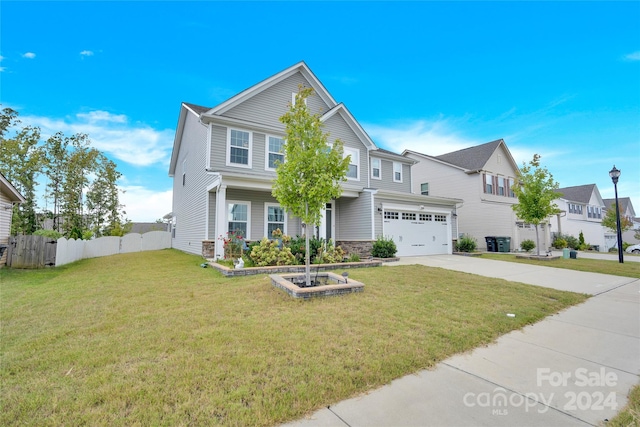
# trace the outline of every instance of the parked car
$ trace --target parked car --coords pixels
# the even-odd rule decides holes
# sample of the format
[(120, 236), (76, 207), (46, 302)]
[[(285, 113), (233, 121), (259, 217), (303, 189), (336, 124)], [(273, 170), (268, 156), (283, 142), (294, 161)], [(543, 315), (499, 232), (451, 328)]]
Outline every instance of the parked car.
[(634, 244), (636, 245), (632, 245), (627, 248), (626, 251), (628, 253), (640, 254), (640, 244)]

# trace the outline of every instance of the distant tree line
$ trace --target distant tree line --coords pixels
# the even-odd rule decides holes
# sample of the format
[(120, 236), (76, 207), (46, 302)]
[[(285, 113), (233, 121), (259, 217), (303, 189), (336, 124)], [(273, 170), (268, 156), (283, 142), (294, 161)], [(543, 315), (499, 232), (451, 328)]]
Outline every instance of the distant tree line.
[[(27, 202), (13, 206), (11, 234), (32, 234), (47, 227), (68, 238), (86, 238), (110, 235), (123, 235), (131, 225), (125, 218), (126, 213), (119, 201), (120, 190), (117, 186), (117, 181), (121, 176), (116, 164), (98, 150), (90, 146), (90, 140), (87, 134), (76, 134), (70, 137), (58, 132), (45, 141), (41, 141), (40, 128), (32, 126), (21, 126), (17, 111), (5, 107), (0, 114), (0, 171), (25, 198)], [(39, 180), (45, 178), (45, 195), (39, 198), (37, 191)]]

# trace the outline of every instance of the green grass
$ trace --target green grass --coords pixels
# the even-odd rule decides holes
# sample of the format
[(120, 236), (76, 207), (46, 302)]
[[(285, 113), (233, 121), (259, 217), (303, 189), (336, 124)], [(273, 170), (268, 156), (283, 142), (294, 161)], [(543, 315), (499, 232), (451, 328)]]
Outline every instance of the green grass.
[[(227, 279), (215, 270), (200, 268), (203, 259), (170, 249), (85, 260), (64, 267), (35, 271), (0, 269), (1, 393), (0, 425), (272, 425), (301, 417), (312, 411), (390, 382), (394, 379), (434, 365), (445, 358), (494, 341), (499, 336), (585, 300), (587, 296), (422, 266), (350, 270), (350, 277), (366, 284), (364, 293), (306, 301), (295, 300), (273, 286), (265, 275)], [(506, 313), (517, 313), (515, 318), (506, 317)]]
[(627, 405), (612, 419), (606, 423), (606, 427), (636, 427), (640, 426), (640, 385), (637, 385), (629, 392)]
[(636, 262), (626, 262), (621, 264), (617, 261), (586, 258), (580, 258), (579, 253), (577, 259), (566, 259), (562, 258), (554, 260), (537, 260), (518, 258), (512, 254), (483, 253), (482, 258), (536, 265), (581, 271), (614, 275), (627, 277), (640, 278), (640, 263)]

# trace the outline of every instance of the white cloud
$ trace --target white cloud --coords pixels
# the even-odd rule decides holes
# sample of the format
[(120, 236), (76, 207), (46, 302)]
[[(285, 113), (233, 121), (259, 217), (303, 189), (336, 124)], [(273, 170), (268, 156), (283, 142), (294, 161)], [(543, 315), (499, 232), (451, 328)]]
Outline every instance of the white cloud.
[(80, 55), (85, 56), (93, 56), (94, 54), (94, 52), (89, 50), (84, 50), (80, 52)]
[(45, 139), (59, 131), (68, 136), (78, 133), (87, 134), (92, 142), (92, 146), (114, 158), (136, 166), (147, 166), (160, 163), (167, 164), (173, 142), (173, 129), (158, 130), (146, 125), (130, 125), (126, 116), (114, 114), (104, 111), (97, 110), (86, 113), (80, 113), (73, 117), (64, 119), (32, 116), (20, 116), (24, 124), (40, 127), (43, 139)]
[(120, 203), (126, 206), (124, 209), (126, 213), (125, 217), (134, 222), (152, 222), (170, 212), (172, 208), (172, 190), (160, 191), (154, 191), (141, 186), (128, 185), (118, 185), (125, 193), (120, 195)]
[(434, 156), (462, 149), (488, 141), (479, 142), (468, 139), (462, 136), (452, 128), (448, 120), (440, 119), (432, 121), (423, 120), (401, 123), (393, 127), (380, 126), (372, 124), (363, 126), (378, 146), (399, 153), (407, 149)]
[(22, 57), (30, 59), (32, 59), (36, 57), (36, 54), (32, 52), (27, 52), (23, 54)]
[(624, 58), (629, 61), (640, 61), (640, 51), (637, 51), (626, 55), (625, 56)]
[[(5, 67), (1, 67), (0, 65), (0, 72), (2, 72), (6, 70), (6, 68)], [(0, 62), (6, 58), (0, 55)]]

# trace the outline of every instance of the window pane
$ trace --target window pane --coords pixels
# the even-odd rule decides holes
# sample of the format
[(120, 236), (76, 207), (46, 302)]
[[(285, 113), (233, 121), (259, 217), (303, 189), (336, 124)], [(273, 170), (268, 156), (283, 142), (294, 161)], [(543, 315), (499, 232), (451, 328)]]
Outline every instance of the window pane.
[(373, 171), (373, 177), (378, 178), (380, 177), (380, 170), (378, 168), (374, 168)]
[(279, 163), (283, 163), (284, 161), (284, 155), (280, 154), (269, 153), (269, 168), (273, 168), (275, 169)]
[(239, 148), (231, 147), (230, 160), (231, 163), (235, 163), (247, 165), (248, 163), (248, 153), (249, 153), (248, 149)]
[(249, 148), (249, 133), (247, 132), (235, 130), (231, 130), (231, 146), (246, 148)]
[(284, 140), (280, 138), (270, 137), (269, 138), (269, 150), (270, 152), (279, 153), (284, 153), (283, 147), (284, 143)]
[(269, 206), (268, 209), (268, 222), (284, 222), (284, 211), (281, 207)]
[(421, 194), (424, 195), (429, 195), (429, 184), (427, 183), (422, 183), (421, 186)]
[(247, 223), (245, 222), (229, 222), (229, 232), (235, 233), (243, 237), (247, 236)]
[(350, 164), (347, 173), (347, 177), (353, 178), (357, 178), (357, 166), (352, 164)]
[(247, 205), (241, 204), (234, 204), (229, 206), (229, 221), (247, 221)]

